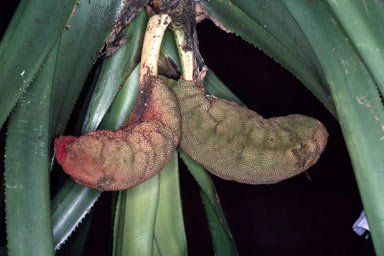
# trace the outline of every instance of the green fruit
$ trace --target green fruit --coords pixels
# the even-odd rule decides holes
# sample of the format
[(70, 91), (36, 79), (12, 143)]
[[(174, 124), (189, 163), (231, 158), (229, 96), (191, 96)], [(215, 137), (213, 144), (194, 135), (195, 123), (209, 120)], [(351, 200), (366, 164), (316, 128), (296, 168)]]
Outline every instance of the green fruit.
[(236, 103), (206, 95), (191, 81), (179, 81), (172, 89), (175, 94), (179, 104), (182, 118), (182, 132), (180, 146), (190, 157), (202, 165), (213, 174), (224, 179), (250, 184), (266, 184), (275, 183), (299, 174), (317, 162), (326, 145), (328, 134), (325, 127), (316, 119), (301, 115), (291, 115), (266, 119), (255, 112), (246, 108), (238, 106)]

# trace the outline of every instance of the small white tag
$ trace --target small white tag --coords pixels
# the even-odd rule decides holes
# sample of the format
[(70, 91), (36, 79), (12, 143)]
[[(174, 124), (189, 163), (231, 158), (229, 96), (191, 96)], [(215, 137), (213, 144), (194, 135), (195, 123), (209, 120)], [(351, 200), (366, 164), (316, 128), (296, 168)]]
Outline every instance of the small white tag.
[[(362, 236), (367, 230), (369, 233), (369, 226), (367, 221), (366, 216), (364, 211), (363, 210), (359, 217), (355, 222), (352, 227), (353, 231), (359, 235), (360, 236)], [(365, 237), (366, 239), (369, 237), (368, 233)]]

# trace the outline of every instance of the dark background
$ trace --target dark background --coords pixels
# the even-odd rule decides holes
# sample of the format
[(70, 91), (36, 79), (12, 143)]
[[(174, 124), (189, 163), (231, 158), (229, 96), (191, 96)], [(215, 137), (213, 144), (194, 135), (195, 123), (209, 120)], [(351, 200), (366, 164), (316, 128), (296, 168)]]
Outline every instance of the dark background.
[[(362, 208), (350, 161), (337, 120), (331, 115), (312, 93), (284, 68), (236, 35), (226, 33), (218, 29), (209, 21), (205, 21), (197, 26), (201, 53), (206, 63), (229, 88), (249, 107), (265, 117), (269, 117), (299, 113), (317, 118), (327, 127), (329, 134), (329, 142), (318, 163), (305, 173), (275, 185), (247, 185), (223, 180), (213, 177), (220, 199), (240, 255), (321, 255), (367, 255), (372, 246), (352, 231), (352, 225), (359, 215)], [(185, 225), (187, 235), (189, 255), (213, 255), (213, 251), (206, 219), (197, 184), (180, 160), (181, 168), (181, 187)], [(110, 205), (111, 193), (103, 193), (101, 198), (95, 205), (95, 214), (86, 246), (86, 255), (108, 255), (110, 244), (109, 234), (111, 230), (110, 221)], [(0, 33), (4, 31), (17, 3), (8, 3), (13, 5), (3, 6), (0, 10)], [(1, 129), (1, 158), (4, 154), (3, 150), (5, 129)]]

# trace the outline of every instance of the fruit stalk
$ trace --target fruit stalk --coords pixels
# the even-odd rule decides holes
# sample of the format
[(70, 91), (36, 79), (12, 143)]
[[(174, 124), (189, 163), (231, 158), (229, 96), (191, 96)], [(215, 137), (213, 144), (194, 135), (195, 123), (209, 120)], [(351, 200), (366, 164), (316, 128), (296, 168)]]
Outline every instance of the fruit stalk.
[(172, 24), (172, 28), (175, 36), (175, 39), (180, 59), (182, 71), (182, 76), (183, 80), (191, 81), (193, 80), (194, 62), (194, 55), (192, 50), (190, 50), (186, 49), (185, 44), (185, 35), (184, 30), (182, 25), (180, 25)]

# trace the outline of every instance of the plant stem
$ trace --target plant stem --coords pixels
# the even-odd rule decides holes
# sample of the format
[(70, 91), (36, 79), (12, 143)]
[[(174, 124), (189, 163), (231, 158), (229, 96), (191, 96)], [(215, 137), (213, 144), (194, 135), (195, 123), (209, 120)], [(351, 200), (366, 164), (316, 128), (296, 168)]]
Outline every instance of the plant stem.
[(194, 68), (193, 57), (193, 51), (191, 50), (185, 50), (185, 35), (184, 30), (182, 25), (174, 25), (173, 23), (172, 27), (175, 37), (177, 47), (180, 58), (182, 70), (182, 76), (184, 80), (187, 80), (192, 81), (193, 79), (193, 72)]
[(158, 62), (161, 44), (163, 36), (167, 28), (171, 21), (170, 15), (166, 14), (158, 14), (160, 15), (155, 15), (150, 18), (147, 27), (145, 34), (142, 53), (140, 71), (140, 87), (142, 87), (145, 75), (157, 76), (158, 72)]

